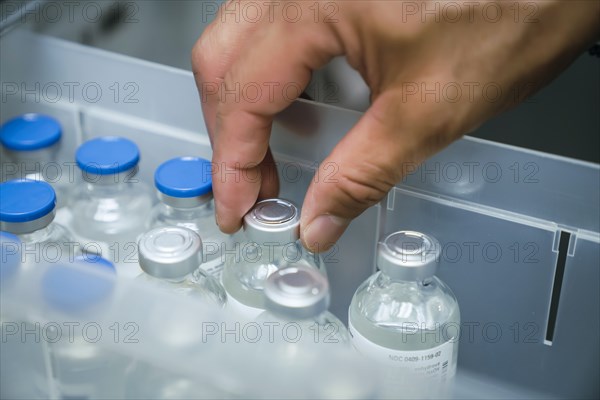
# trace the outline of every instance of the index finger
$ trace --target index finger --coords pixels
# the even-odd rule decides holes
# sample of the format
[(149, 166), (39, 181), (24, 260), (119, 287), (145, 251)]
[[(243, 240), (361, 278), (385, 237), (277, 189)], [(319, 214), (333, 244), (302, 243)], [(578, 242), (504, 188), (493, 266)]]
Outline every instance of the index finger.
[(336, 54), (321, 43), (328, 42), (316, 34), (317, 41), (311, 39), (311, 35), (297, 34), (287, 24), (275, 24), (268, 26), (269, 34), (259, 35), (257, 41), (243, 50), (224, 78), (224, 92), (217, 107), (216, 132), (213, 138), (213, 162), (219, 175), (212, 178), (218, 224), (224, 232), (234, 232), (240, 228), (242, 218), (255, 203), (261, 191), (261, 186), (268, 182), (269, 177), (264, 176), (264, 164), (268, 155), (268, 145), (274, 116), (285, 108), (299, 96), (309, 83), (312, 70), (321, 66)]

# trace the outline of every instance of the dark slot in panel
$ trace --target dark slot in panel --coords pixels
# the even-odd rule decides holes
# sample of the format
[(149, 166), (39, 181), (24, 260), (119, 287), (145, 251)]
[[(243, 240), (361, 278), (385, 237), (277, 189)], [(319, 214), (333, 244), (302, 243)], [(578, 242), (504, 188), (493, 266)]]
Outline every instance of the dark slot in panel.
[(561, 231), (559, 241), (557, 262), (554, 279), (549, 313), (545, 341), (550, 344), (552, 343), (554, 335), (562, 286), (568, 252), (571, 233), (565, 231)]

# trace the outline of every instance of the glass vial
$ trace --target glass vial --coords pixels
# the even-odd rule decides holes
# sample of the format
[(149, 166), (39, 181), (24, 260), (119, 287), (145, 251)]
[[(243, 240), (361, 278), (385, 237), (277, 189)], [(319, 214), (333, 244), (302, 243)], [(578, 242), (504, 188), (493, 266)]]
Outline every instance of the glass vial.
[(85, 243), (85, 251), (92, 253), (97, 253), (117, 264), (117, 272), (137, 274), (136, 243), (139, 235), (145, 231), (145, 224), (152, 206), (152, 198), (148, 187), (136, 178), (140, 156), (138, 146), (128, 139), (119, 137), (99, 137), (83, 143), (76, 152), (76, 162), (82, 173), (83, 182), (74, 191), (70, 205), (72, 216), (71, 226), (76, 235)]
[(154, 176), (155, 184), (160, 202), (153, 209), (150, 216), (148, 226), (152, 228), (163, 226), (179, 226), (193, 230), (201, 236), (203, 248), (203, 258), (201, 268), (219, 280), (224, 262), (222, 249), (227, 248), (230, 241), (229, 236), (221, 232), (215, 222), (214, 205), (212, 189), (211, 163), (207, 160), (196, 157), (178, 157), (165, 162), (158, 167)]
[(201, 261), (202, 243), (200, 236), (195, 232), (189, 229), (180, 227), (160, 227), (149, 231), (141, 237), (138, 244), (139, 258), (139, 264), (144, 273), (138, 278), (153, 283), (171, 291), (201, 299), (210, 305), (222, 307), (226, 303), (227, 297), (225, 292), (219, 282), (200, 268)]
[(446, 384), (452, 381), (456, 370), (460, 321), (459, 307), (456, 298), (448, 286), (435, 276), (439, 260), (440, 246), (436, 239), (422, 233), (410, 231), (399, 231), (388, 236), (378, 245), (377, 266), (380, 271), (374, 274), (356, 290), (349, 309), (349, 328), (354, 347), (361, 353), (389, 367), (390, 378), (399, 382), (405, 371), (441, 384), (440, 389), (445, 391)]
[(65, 260), (72, 260), (74, 256), (79, 250), (78, 244), (67, 229), (54, 221), (56, 204), (56, 195), (51, 185), (45, 182), (25, 179), (17, 179), (0, 184), (0, 230), (17, 235), (22, 243), (21, 252), (21, 268), (26, 269), (31, 268), (40, 263), (54, 263)]
[[(299, 331), (301, 339), (291, 341), (287, 344), (308, 343), (331, 345), (349, 343), (349, 336), (347, 330), (343, 323), (328, 310), (330, 302), (330, 294), (328, 281), (326, 277), (316, 269), (299, 265), (301, 266), (290, 266), (276, 271), (269, 276), (265, 284), (264, 293), (266, 311), (259, 316), (258, 321), (269, 323), (274, 329), (276, 333), (292, 322)], [(276, 339), (280, 336), (276, 334)]]
[(65, 165), (60, 163), (58, 156), (62, 134), (62, 128), (59, 122), (50, 116), (33, 113), (28, 113), (9, 120), (0, 127), (0, 142), (3, 147), (5, 158), (1, 164), (1, 174), (0, 182), (15, 179), (25, 179), (40, 180), (50, 183), (56, 192), (57, 200), (57, 207), (61, 207), (67, 203), (70, 184), (69, 179), (69, 172)]
[(243, 220), (243, 235), (235, 235), (240, 241), (234, 243), (233, 248), (227, 250), (226, 259), (222, 277), (223, 284), (229, 296), (229, 303), (232, 313), (244, 320), (254, 320), (264, 309), (263, 291), (266, 280), (273, 272), (292, 265), (299, 265), (315, 269), (326, 275), (324, 263), (318, 255), (308, 252), (301, 244), (299, 240), (299, 231), (300, 213), (296, 206), (289, 201), (281, 199), (268, 199), (259, 202), (246, 214)]

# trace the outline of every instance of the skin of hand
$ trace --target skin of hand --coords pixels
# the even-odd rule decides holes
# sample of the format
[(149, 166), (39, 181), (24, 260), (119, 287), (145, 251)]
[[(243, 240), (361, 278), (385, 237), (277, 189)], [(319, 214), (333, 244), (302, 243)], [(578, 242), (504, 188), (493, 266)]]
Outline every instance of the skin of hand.
[[(427, 1), (279, 1), (275, 2), (250, 2), (230, 1), (224, 4), (192, 50), (192, 64), (213, 149), (213, 185), (218, 225), (223, 232), (232, 233), (240, 229), (242, 218), (260, 198), (277, 197), (279, 187), (269, 141), (273, 117), (294, 101), (280, 89), (290, 83), (303, 89), (308, 85), (313, 71), (324, 66), (334, 57), (344, 55), (352, 67), (359, 71), (371, 90), (371, 106), (352, 129), (342, 139), (321, 165), (338, 165), (335, 182), (312, 182), (302, 205), (301, 239), (305, 247), (317, 252), (326, 250), (336, 242), (353, 219), (382, 199), (390, 189), (402, 179), (402, 164), (420, 162), (497, 114), (515, 105), (548, 83), (600, 36), (600, 1), (473, 1), (448, 3)], [(268, 94), (255, 99), (235, 92), (253, 85), (272, 88)], [(458, 84), (464, 93), (460, 96), (423, 94)], [(486, 93), (492, 85), (495, 93)]]

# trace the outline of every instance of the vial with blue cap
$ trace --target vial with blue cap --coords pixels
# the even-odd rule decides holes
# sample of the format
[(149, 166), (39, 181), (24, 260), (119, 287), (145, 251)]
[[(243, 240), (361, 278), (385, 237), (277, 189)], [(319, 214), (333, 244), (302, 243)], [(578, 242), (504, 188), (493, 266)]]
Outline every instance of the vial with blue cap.
[(416, 231), (399, 231), (389, 235), (378, 245), (377, 264), (379, 271), (366, 280), (356, 291), (349, 308), (349, 328), (352, 343), (358, 352), (383, 365), (388, 372), (388, 381), (399, 383), (408, 374), (415, 374), (431, 382), (433, 391), (444, 395), (449, 388), (456, 371), (460, 325), (460, 313), (458, 303), (450, 288), (436, 276), (441, 248), (438, 241), (431, 236)]
[[(267, 278), (264, 289), (264, 305), (266, 311), (259, 315), (257, 321), (270, 324), (273, 328), (275, 339), (286, 347), (293, 347), (283, 351), (298, 353), (297, 347), (304, 345), (344, 345), (349, 343), (349, 336), (346, 328), (342, 322), (328, 310), (330, 302), (330, 292), (327, 277), (314, 268), (310, 268), (303, 265), (292, 265), (285, 268), (277, 270)], [(291, 325), (293, 329), (293, 340), (285, 340)]]
[[(48, 350), (52, 372), (59, 398), (87, 399), (96, 398), (123, 398), (126, 370), (131, 361), (125, 357), (112, 351), (101, 344), (103, 338), (96, 336), (103, 327), (92, 315), (99, 315), (110, 306), (116, 283), (116, 271), (114, 265), (109, 261), (96, 255), (85, 255), (77, 257), (69, 262), (64, 262), (45, 269), (41, 282), (41, 290), (46, 307), (53, 313), (58, 313), (79, 322), (68, 325), (56, 323), (45, 330), (55, 330), (46, 334), (58, 340), (48, 341)], [(86, 329), (89, 325), (93, 325), (93, 329)]]
[(57, 196), (57, 208), (65, 205), (68, 199), (70, 184), (69, 180), (71, 175), (67, 164), (63, 163), (59, 159), (59, 154), (62, 131), (60, 123), (54, 118), (46, 115), (34, 113), (29, 113), (10, 119), (0, 127), (0, 140), (3, 152), (3, 160), (0, 164), (1, 172), (1, 181), (16, 179), (23, 179), (42, 180), (51, 184), (55, 189)]
[(151, 283), (172, 292), (196, 298), (211, 306), (223, 307), (227, 300), (226, 294), (220, 283), (213, 277), (200, 268), (202, 260), (202, 242), (200, 236), (195, 232), (187, 228), (172, 226), (154, 228), (141, 236), (138, 245), (139, 264), (143, 272), (138, 279)]
[(212, 186), (211, 163), (207, 160), (196, 157), (178, 157), (162, 163), (155, 172), (154, 180), (160, 202), (152, 210), (148, 225), (150, 229), (161, 226), (177, 226), (190, 229), (201, 235), (203, 247), (203, 258), (201, 268), (219, 280), (224, 262), (223, 250), (229, 246), (230, 236), (221, 232), (215, 222), (215, 216)]
[(26, 269), (41, 263), (55, 263), (67, 259), (72, 259), (79, 250), (79, 246), (67, 228), (53, 221), (55, 216), (56, 196), (53, 187), (46, 182), (24, 179), (17, 179), (0, 184), (0, 230), (11, 233), (18, 236), (21, 243), (21, 268)]
[(228, 306), (233, 314), (244, 320), (254, 320), (264, 309), (264, 296), (263, 291), (268, 277), (276, 271), (292, 265), (300, 265), (317, 270), (326, 275), (324, 263), (319, 255), (308, 252), (299, 241), (300, 211), (291, 201), (273, 198), (260, 201), (243, 218), (243, 235), (236, 235), (240, 241), (233, 243), (232, 248), (227, 250), (225, 264), (222, 275), (222, 282), (228, 294)]
[(139, 235), (144, 232), (146, 220), (152, 207), (152, 198), (148, 187), (136, 178), (140, 153), (136, 144), (125, 138), (108, 136), (89, 140), (82, 144), (76, 152), (76, 162), (81, 171), (83, 181), (73, 193), (70, 205), (72, 216), (71, 226), (78, 238), (85, 242), (87, 251), (94, 251), (124, 267), (121, 272), (133, 271), (137, 273), (136, 242)]

